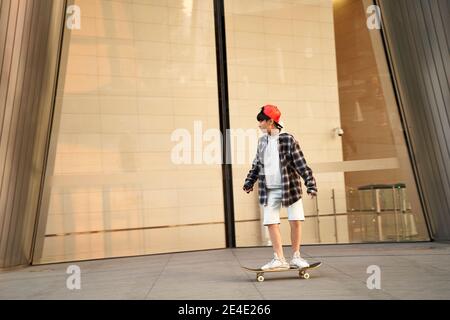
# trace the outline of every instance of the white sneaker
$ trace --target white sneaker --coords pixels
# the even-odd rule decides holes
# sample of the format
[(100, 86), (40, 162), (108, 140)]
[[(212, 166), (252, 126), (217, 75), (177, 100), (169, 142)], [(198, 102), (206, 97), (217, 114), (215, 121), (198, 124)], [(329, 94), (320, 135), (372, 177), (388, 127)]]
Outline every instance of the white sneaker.
[(289, 264), (287, 263), (285, 259), (281, 259), (276, 255), (278, 254), (274, 253), (274, 258), (268, 263), (261, 267), (261, 270), (285, 270), (290, 268)]
[(309, 267), (309, 263), (301, 257), (299, 252), (295, 252), (293, 257), (291, 261), (290, 262), (290, 266), (302, 269), (300, 268), (305, 268)]

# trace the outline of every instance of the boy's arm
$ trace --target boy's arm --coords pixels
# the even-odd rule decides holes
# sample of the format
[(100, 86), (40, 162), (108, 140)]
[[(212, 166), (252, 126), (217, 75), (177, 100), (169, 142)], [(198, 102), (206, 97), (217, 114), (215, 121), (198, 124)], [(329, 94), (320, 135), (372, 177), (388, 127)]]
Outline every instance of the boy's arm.
[(249, 172), (246, 178), (243, 189), (246, 190), (251, 189), (258, 178), (259, 172), (258, 156), (256, 156), (252, 164), (252, 167)]
[(291, 147), (291, 153), (295, 169), (296, 169), (305, 182), (306, 189), (308, 194), (317, 194), (317, 189), (316, 182), (313, 176), (312, 170), (307, 164), (302, 151), (298, 143), (294, 138)]

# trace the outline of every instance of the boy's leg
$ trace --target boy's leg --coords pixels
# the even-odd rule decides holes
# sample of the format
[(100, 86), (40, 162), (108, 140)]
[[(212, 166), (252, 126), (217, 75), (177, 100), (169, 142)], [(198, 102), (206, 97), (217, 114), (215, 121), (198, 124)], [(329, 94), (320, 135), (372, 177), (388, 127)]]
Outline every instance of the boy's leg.
[(272, 246), (274, 251), (280, 259), (284, 259), (283, 249), (282, 246), (282, 242), (279, 224), (272, 224), (267, 226), (269, 231), (270, 238), (272, 243)]
[(288, 218), (290, 225), (291, 233), (291, 237), (292, 253), (300, 252), (301, 241), (302, 231), (302, 223), (305, 219), (302, 199), (300, 199), (296, 202), (288, 207)]
[(300, 252), (301, 239), (302, 231), (302, 221), (298, 220), (294, 221), (290, 221), (291, 235), (292, 253), (299, 252)]
[(291, 220), (290, 222), (291, 232), (292, 254), (292, 258), (290, 262), (291, 267), (294, 266), (298, 268), (305, 268), (309, 266), (311, 264), (301, 257), (300, 250), (302, 230), (302, 221), (300, 220)]
[(280, 260), (284, 261), (284, 256), (283, 252), (281, 235), (280, 230), (280, 214), (282, 194), (282, 189), (270, 189), (268, 195), (267, 206), (263, 206), (263, 212), (264, 218), (263, 225), (267, 226), (270, 238), (274, 252)]

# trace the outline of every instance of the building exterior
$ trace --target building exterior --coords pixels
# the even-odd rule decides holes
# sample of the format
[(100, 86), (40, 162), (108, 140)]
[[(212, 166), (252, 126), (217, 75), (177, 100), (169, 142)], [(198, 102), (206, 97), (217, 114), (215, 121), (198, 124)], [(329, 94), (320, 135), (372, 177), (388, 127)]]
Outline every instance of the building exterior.
[[(0, 132), (0, 267), (194, 250), (268, 245), (261, 223), (257, 195), (242, 192), (242, 185), (253, 159), (258, 136), (256, 116), (261, 106), (268, 103), (279, 105), (285, 129), (297, 138), (318, 182), (318, 199), (304, 199), (306, 218), (303, 228), (303, 244), (316, 244), (450, 240), (450, 188), (449, 117), (448, 0), (396, 0), (150, 0), (2, 0), (0, 11), (0, 43), (1, 63), (0, 100), (2, 125)], [(289, 245), (288, 223), (282, 223), (283, 240)]]

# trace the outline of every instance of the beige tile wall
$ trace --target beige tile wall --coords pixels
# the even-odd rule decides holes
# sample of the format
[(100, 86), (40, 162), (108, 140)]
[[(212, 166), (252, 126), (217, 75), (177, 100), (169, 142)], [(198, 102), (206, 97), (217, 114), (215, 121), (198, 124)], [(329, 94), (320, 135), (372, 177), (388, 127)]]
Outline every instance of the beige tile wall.
[[(58, 102), (62, 103), (62, 110), (53, 177), (46, 183), (52, 183), (46, 230), (43, 251), (38, 263), (212, 248), (225, 247), (222, 180), (220, 165), (176, 165), (171, 162), (171, 151), (175, 143), (171, 141), (171, 133), (177, 128), (186, 128), (193, 133), (193, 121), (202, 121), (203, 130), (219, 127), (216, 74), (213, 2), (202, 0), (75, 0), (82, 12), (81, 29), (65, 33), (70, 42), (64, 88), (58, 92)], [(115, 232), (88, 233), (103, 230)], [(133, 229), (128, 231), (113, 231), (119, 229)]]
[[(343, 161), (342, 140), (332, 135), (333, 129), (340, 126), (340, 122), (332, 0), (225, 0), (225, 6), (231, 124), (232, 128), (257, 128), (256, 116), (262, 106), (269, 103), (279, 106), (286, 131), (294, 135), (300, 143), (308, 162), (314, 171), (314, 163), (325, 162)], [(346, 212), (345, 188), (343, 173), (323, 173), (315, 172), (319, 190), (318, 204), (319, 214), (333, 214), (332, 190), (334, 189), (336, 201), (335, 205), (337, 213)], [(233, 169), (235, 209), (236, 220), (260, 220), (260, 212), (256, 192), (248, 195), (241, 190), (252, 159), (245, 165), (234, 164)], [(317, 243), (322, 232), (321, 242), (328, 243), (336, 242), (334, 224), (334, 218), (320, 218), (320, 231), (316, 231), (317, 225), (317, 218), (308, 218), (304, 225), (303, 243)], [(237, 222), (237, 246), (260, 245), (264, 243), (261, 233), (261, 222)], [(317, 215), (316, 203), (305, 197), (304, 202), (306, 215)], [(345, 242), (349, 239), (346, 223), (338, 222), (339, 242)], [(290, 244), (288, 224), (285, 220), (282, 224), (283, 244)], [(281, 217), (286, 217), (286, 213), (283, 209)]]

